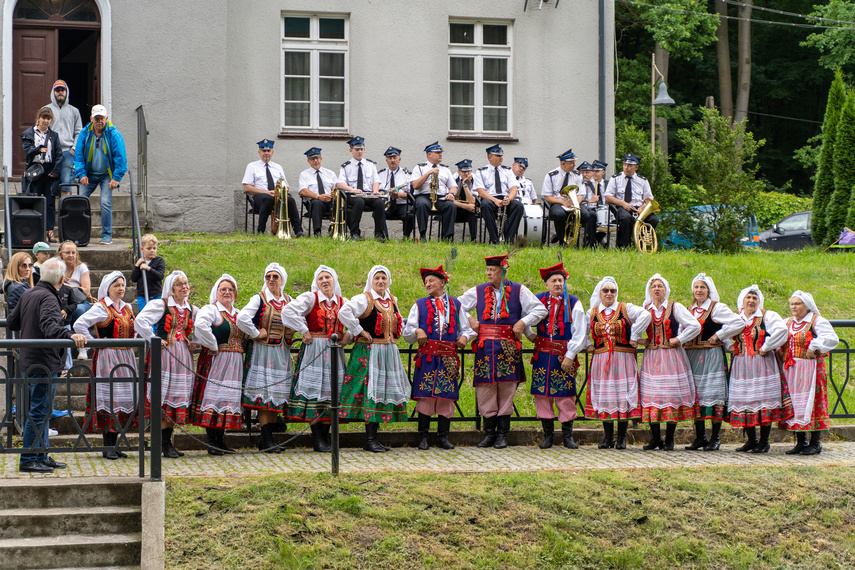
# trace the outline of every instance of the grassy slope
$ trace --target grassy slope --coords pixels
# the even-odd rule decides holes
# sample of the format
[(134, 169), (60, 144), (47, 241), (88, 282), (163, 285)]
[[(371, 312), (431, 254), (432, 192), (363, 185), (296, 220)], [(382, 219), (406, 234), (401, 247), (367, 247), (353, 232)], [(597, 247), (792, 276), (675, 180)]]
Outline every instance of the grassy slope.
[(487, 568), (704, 568), (745, 569), (788, 568), (851, 568), (855, 563), (855, 502), (850, 483), (851, 468), (787, 468), (615, 471), (564, 473), (435, 476), (416, 474), (366, 475), (292, 475), (243, 480), (174, 479), (169, 482), (167, 500), (167, 558), (170, 568)]

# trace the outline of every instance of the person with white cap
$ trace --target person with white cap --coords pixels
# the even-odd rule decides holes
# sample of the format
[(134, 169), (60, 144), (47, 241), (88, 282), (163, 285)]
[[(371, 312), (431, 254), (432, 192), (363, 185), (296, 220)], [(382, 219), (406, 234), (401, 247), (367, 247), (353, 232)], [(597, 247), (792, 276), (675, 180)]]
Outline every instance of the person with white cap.
[[(162, 419), (161, 423), (163, 456), (169, 458), (178, 458), (185, 455), (174, 447), (172, 441), (173, 425), (186, 425), (190, 421), (189, 409), (191, 401), (194, 376), (192, 350), (196, 345), (193, 335), (194, 322), (199, 308), (188, 302), (190, 287), (188, 277), (183, 271), (175, 270), (165, 280), (163, 290), (164, 298), (151, 300), (137, 316), (134, 322), (134, 329), (139, 336), (149, 341), (156, 335), (163, 340), (162, 361), (161, 365), (162, 375)], [(149, 386), (148, 403), (150, 408), (151, 390)]]
[[(789, 303), (792, 316), (787, 319), (788, 338), (782, 349), (784, 375), (795, 413), (792, 418), (779, 423), (779, 429), (796, 432), (797, 445), (785, 454), (815, 455), (821, 453), (822, 447), (820, 441), (821, 432), (830, 429), (828, 402), (826, 355), (839, 344), (839, 339), (829, 321), (822, 317), (811, 294), (798, 290), (792, 294)], [(812, 434), (808, 444), (807, 439), (808, 433)]]
[[(616, 241), (617, 247), (631, 247), (633, 242), (633, 228), (636, 220), (633, 214), (638, 211), (646, 200), (652, 200), (653, 196), (650, 185), (645, 177), (637, 173), (641, 159), (633, 154), (628, 154), (623, 157), (623, 167), (622, 172), (616, 174), (609, 180), (604, 194), (606, 202), (613, 206), (618, 225)], [(651, 214), (644, 220), (655, 228), (659, 222), (656, 214)]]
[[(111, 460), (127, 457), (117, 446), (118, 433), (136, 429), (139, 424), (135, 394), (135, 384), (131, 382), (98, 382), (93, 393), (92, 384), (88, 384), (86, 414), (91, 420), (88, 432), (103, 432), (104, 446), (113, 448), (101, 452), (104, 458)], [(94, 327), (98, 338), (117, 339), (135, 338), (133, 307), (123, 301), (126, 285), (125, 276), (119, 271), (113, 271), (102, 278), (98, 293), (98, 301), (85, 313), (78, 318), (73, 327), (75, 333), (83, 335), (88, 339), (94, 339), (89, 330)], [(137, 373), (137, 361), (132, 348), (95, 348), (92, 357), (92, 372), (95, 378), (134, 378)], [(132, 417), (130, 425), (127, 420)]]
[[(684, 344), (691, 368), (696, 392), (695, 417), (695, 440), (685, 450), (717, 451), (720, 447), (720, 432), (723, 421), (727, 421), (728, 386), (727, 381), (727, 364), (722, 341), (733, 336), (741, 331), (744, 325), (742, 319), (721, 302), (713, 279), (704, 273), (700, 273), (691, 281), (691, 289), (694, 301), (688, 309), (701, 325), (700, 334)], [(705, 420), (710, 420), (712, 424), (711, 438), (707, 439), (705, 429)]]
[(284, 268), (274, 261), (266, 267), (263, 275), (264, 284), (260, 292), (254, 295), (245, 307), (239, 311), (237, 318), (238, 328), (253, 340), (247, 349), (243, 396), (243, 404), (245, 408), (257, 410), (257, 416), (261, 434), (258, 443), (258, 449), (270, 453), (280, 453), (281, 449), (273, 440), (273, 428), (278, 416), (287, 410), (293, 377), (293, 367), (290, 350), (294, 333), (283, 324), (282, 313), (292, 298), (283, 292), (289, 276)]
[[(287, 415), (289, 420), (310, 422), (314, 450), (318, 452), (329, 452), (331, 448), (329, 433), (331, 421), (330, 413), (332, 376), (331, 335), (338, 334), (338, 345), (343, 347), (351, 341), (350, 335), (344, 332), (343, 325), (339, 319), (339, 312), (348, 299), (342, 296), (337, 274), (334, 269), (322, 264), (315, 271), (310, 291), (301, 294), (286, 306), (282, 314), (284, 326), (301, 334), (301, 347), (297, 359)], [(339, 351), (337, 375), (336, 380), (341, 390), (345, 371), (343, 352)]]
[[(787, 342), (787, 327), (778, 313), (764, 309), (764, 297), (759, 287), (755, 284), (742, 290), (738, 296), (739, 315), (743, 322), (743, 330), (731, 339), (722, 339), (726, 347), (734, 355), (731, 361), (728, 402), (731, 426), (744, 428), (749, 440), (735, 451), (739, 452), (765, 453), (770, 450), (769, 437), (773, 423), (787, 420), (793, 417), (794, 413), (787, 387), (783, 380), (774, 351)], [(760, 426), (760, 439), (756, 438), (756, 426)]]
[[(636, 350), (641, 338), (651, 321), (651, 313), (636, 305), (617, 301), (618, 286), (614, 277), (606, 276), (598, 283), (591, 296), (589, 317), (592, 344), (587, 347), (588, 353), (593, 353), (587, 390), (586, 417), (603, 420), (604, 439), (599, 448), (625, 449), (628, 421), (641, 419), (641, 408), (639, 407)], [(614, 437), (614, 420), (618, 420), (618, 435)]]
[(366, 435), (363, 450), (375, 453), (380, 453), (390, 450), (376, 439), (380, 422), (407, 421), (407, 404), (410, 394), (410, 387), (398, 350), (397, 343), (402, 331), (402, 319), (396, 299), (390, 290), (392, 280), (390, 271), (384, 266), (376, 265), (369, 271), (363, 294), (357, 295), (344, 304), (339, 312), (339, 318), (356, 341), (346, 368), (341, 397), (340, 417), (345, 420), (365, 422)]
[[(667, 451), (674, 451), (674, 438), (677, 422), (695, 419), (696, 394), (690, 364), (682, 345), (697, 336), (701, 330), (701, 326), (692, 314), (679, 302), (668, 301), (670, 290), (669, 282), (657, 272), (647, 282), (644, 307), (651, 314), (651, 322), (647, 329), (647, 338), (641, 342), (645, 345), (639, 377), (639, 392), (642, 411), (642, 421), (649, 422), (651, 429), (651, 441), (643, 447), (644, 450), (663, 449)], [(663, 443), (660, 433), (660, 424), (666, 422), (666, 437)]]
[(100, 104), (93, 106), (91, 113), (91, 122), (84, 127), (77, 138), (74, 153), (74, 174), (82, 186), (83, 195), (90, 196), (100, 185), (100, 200), (102, 235), (101, 245), (112, 244), (112, 212), (111, 203), (112, 193), (119, 185), (128, 169), (124, 141), (122, 135), (109, 119), (106, 107)]
[(245, 336), (237, 327), (238, 310), (234, 305), (238, 292), (236, 280), (228, 274), (223, 274), (215, 283), (209, 295), (209, 304), (202, 307), (198, 312), (195, 325), (196, 338), (202, 346), (198, 359), (190, 412), (192, 424), (206, 429), (209, 454), (217, 456), (235, 452), (225, 444), (225, 429), (239, 430), (242, 426), (243, 341)]

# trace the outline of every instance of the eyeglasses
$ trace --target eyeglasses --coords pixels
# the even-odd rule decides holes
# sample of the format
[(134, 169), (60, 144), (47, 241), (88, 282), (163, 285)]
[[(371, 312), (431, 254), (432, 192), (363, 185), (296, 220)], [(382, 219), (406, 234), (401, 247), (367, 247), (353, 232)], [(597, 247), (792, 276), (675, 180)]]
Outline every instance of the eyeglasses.
[(602, 290), (601, 288), (601, 293), (606, 293), (606, 294), (611, 293), (615, 293), (618, 291), (615, 289), (607, 288), (609, 289), (603, 288)]
[(266, 275), (265, 278), (266, 281), (277, 280), (281, 277), (277, 274), (278, 275)]

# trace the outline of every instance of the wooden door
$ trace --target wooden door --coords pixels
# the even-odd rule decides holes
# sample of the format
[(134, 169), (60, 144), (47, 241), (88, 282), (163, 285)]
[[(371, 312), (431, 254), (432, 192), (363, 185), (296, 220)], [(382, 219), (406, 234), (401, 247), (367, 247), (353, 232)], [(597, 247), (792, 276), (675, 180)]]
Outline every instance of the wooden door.
[(13, 35), (13, 157), (12, 171), (15, 176), (20, 176), (26, 167), (20, 136), (26, 129), (34, 125), (37, 112), (42, 107), (50, 103), (51, 89), (57, 75), (57, 46), (58, 30), (41, 28), (28, 29), (15, 27)]

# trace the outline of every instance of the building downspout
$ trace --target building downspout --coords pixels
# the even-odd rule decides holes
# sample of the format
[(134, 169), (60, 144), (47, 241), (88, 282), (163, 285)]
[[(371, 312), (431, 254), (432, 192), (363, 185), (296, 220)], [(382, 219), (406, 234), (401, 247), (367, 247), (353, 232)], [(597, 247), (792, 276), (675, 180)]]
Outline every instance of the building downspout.
[(606, 37), (606, 0), (600, 0), (599, 5), (599, 60), (598, 64), (599, 68), (599, 111), (598, 115), (599, 119), (599, 160), (606, 162), (614, 162), (607, 156), (606, 117)]

